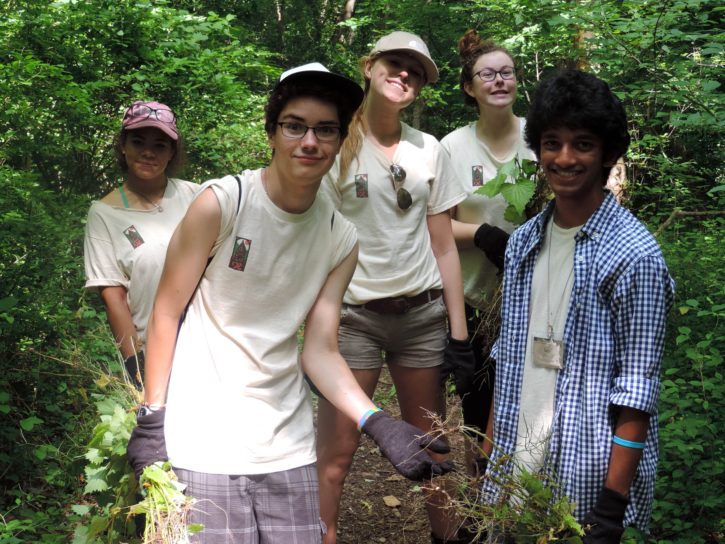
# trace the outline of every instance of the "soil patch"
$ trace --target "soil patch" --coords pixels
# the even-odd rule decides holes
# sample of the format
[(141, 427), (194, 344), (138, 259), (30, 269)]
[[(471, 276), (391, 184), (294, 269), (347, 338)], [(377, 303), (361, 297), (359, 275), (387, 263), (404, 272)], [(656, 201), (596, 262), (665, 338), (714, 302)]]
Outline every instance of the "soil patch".
[[(351, 471), (346, 481), (341, 502), (338, 536), (338, 544), (430, 544), (430, 533), (423, 495), (419, 484), (408, 480), (399, 475), (387, 459), (382, 456), (374, 442), (364, 434), (360, 446), (355, 456)], [(375, 395), (375, 402), (391, 415), (400, 417), (398, 406), (389, 372), (384, 368)], [(454, 460), (458, 468), (463, 468), (463, 439), (457, 436), (450, 437)], [(457, 403), (449, 403), (449, 410), (459, 410)]]

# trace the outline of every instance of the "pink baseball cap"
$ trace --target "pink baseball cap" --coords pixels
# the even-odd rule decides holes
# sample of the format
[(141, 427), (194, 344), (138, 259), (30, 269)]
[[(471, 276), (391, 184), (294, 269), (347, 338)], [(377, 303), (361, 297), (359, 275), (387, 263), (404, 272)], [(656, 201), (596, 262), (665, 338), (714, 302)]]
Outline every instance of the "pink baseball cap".
[(162, 131), (174, 141), (178, 141), (178, 134), (175, 115), (171, 109), (166, 105), (155, 101), (136, 101), (126, 111), (122, 123), (123, 130), (134, 130), (142, 128), (151, 127), (156, 128)]

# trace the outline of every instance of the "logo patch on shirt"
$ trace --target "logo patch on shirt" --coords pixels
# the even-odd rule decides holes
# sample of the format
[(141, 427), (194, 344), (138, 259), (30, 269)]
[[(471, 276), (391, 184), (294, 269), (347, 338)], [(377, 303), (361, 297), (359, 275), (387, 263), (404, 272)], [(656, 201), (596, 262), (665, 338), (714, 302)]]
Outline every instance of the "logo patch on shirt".
[(144, 241), (140, 234), (133, 224), (123, 231), (123, 233), (131, 244), (134, 249), (139, 247), (144, 244)]
[(240, 237), (236, 237), (233, 251), (229, 263), (229, 267), (235, 270), (244, 271), (250, 251), (252, 241), (248, 239)]
[(368, 174), (356, 174), (354, 178), (356, 190), (356, 196), (359, 198), (368, 198)]
[(472, 168), (472, 186), (483, 186), (483, 165), (473, 165)]

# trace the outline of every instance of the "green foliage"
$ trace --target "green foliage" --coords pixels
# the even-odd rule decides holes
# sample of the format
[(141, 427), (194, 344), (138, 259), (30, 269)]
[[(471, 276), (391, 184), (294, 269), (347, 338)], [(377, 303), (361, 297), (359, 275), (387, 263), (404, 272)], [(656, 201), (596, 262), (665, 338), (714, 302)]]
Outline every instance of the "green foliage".
[(102, 375), (97, 381), (104, 393), (96, 393), (96, 407), (101, 420), (94, 428), (84, 456), (87, 462), (84, 470), (85, 480), (84, 494), (89, 495), (86, 499), (87, 504), (77, 505), (77, 512), (82, 518), (83, 525), (79, 525), (75, 531), (75, 542), (117, 541), (121, 538), (127, 538), (136, 535), (136, 518), (128, 515), (130, 506), (134, 504), (138, 488), (133, 472), (126, 459), (126, 447), (132, 430), (135, 425), (135, 412), (130, 408), (136, 404), (131, 386), (120, 381), (112, 376)]
[[(565, 542), (573, 544), (582, 544), (583, 528), (573, 516), (575, 505), (561, 492), (557, 479), (545, 471), (533, 473), (520, 466), (515, 459), (505, 455), (500, 457), (496, 465), (490, 465), (483, 477), (471, 479), (459, 473), (453, 476), (458, 485), (458, 493), (452, 500), (457, 513), (465, 517), (468, 529), (479, 535), (505, 535), (504, 541), (520, 544), (545, 544), (551, 542)], [(500, 498), (496, 503), (481, 498), (481, 485), (488, 478), (501, 492)], [(465, 428), (468, 433), (479, 434), (476, 430)], [(512, 472), (503, 467), (514, 465)], [(456, 428), (457, 433), (464, 429)]]
[(504, 216), (506, 220), (513, 224), (518, 225), (523, 223), (527, 217), (525, 212), (532, 201), (537, 189), (537, 166), (535, 162), (527, 159), (520, 159), (516, 157), (498, 169), (497, 175), (474, 192), (492, 198), (500, 193), (508, 203)]
[[(725, 528), (722, 514), (725, 510), (725, 439), (722, 434), (725, 423), (725, 382), (723, 378), (723, 354), (725, 350), (725, 331), (722, 324), (725, 317), (725, 291), (717, 263), (722, 263), (725, 256), (722, 246), (723, 221), (710, 221), (696, 227), (670, 234), (662, 243), (671, 271), (677, 279), (677, 301), (666, 351), (659, 414), (661, 455), (653, 515), (653, 530), (658, 538), (679, 542), (711, 542), (722, 538)], [(699, 255), (699, 266), (693, 268), (692, 255)]]
[(688, 209), (715, 205), (714, 201), (705, 194), (716, 185), (722, 185), (723, 136), (725, 132), (724, 97), (722, 86), (722, 70), (725, 63), (725, 38), (720, 30), (721, 7), (715, 0), (670, 0), (666, 2), (639, 1), (587, 3), (572, 11), (570, 17), (561, 17), (551, 22), (572, 32), (583, 32), (581, 43), (586, 66), (611, 84), (627, 106), (633, 142), (629, 155), (631, 180), (628, 185), (629, 196), (634, 207), (648, 215), (666, 214), (676, 207)]
[(178, 115), (180, 132), (186, 137), (190, 153), (195, 157), (185, 175), (197, 180), (259, 165), (266, 157), (266, 137), (253, 120), (262, 118), (262, 101), (258, 93), (266, 91), (280, 72), (268, 63), (269, 53), (250, 44), (239, 43), (232, 16), (221, 17), (213, 13), (202, 16), (167, 7), (165, 3), (105, 0), (98, 2), (56, 2), (46, 7), (37, 2), (8, 14), (0, 24), (0, 49), (3, 53), (0, 68), (0, 94), (15, 97), (0, 113), (0, 136), (5, 144), (2, 152), (11, 167), (38, 170), (43, 184), (99, 194), (115, 184), (115, 169), (111, 141), (119, 129), (123, 109), (136, 99), (157, 99), (171, 106)]
[[(77, 333), (79, 324), (75, 315), (81, 266), (78, 247), (81, 229), (78, 219), (86, 205), (85, 199), (41, 189), (34, 174), (16, 172), (0, 165), (0, 298), (3, 302), (0, 323), (0, 359), (2, 366), (0, 381), (0, 410), (14, 424), (0, 426), (0, 462), (5, 468), (3, 475), (4, 499), (12, 501), (15, 494), (8, 489), (24, 480), (37, 476), (47, 485), (60, 487), (70, 484), (57, 461), (74, 448), (65, 435), (78, 425), (78, 407), (84, 402), (82, 388), (78, 388), (78, 375), (73, 367), (51, 357), (40, 355), (45, 346), (61, 342)], [(40, 467), (37, 460), (48, 460), (47, 466)]]
[[(83, 282), (81, 248), (83, 222), (91, 195), (100, 196), (116, 183), (112, 144), (124, 108), (135, 99), (158, 99), (174, 107), (188, 145), (189, 165), (182, 177), (196, 181), (264, 164), (269, 157), (262, 123), (265, 94), (284, 67), (315, 60), (355, 77), (358, 60), (382, 34), (399, 28), (416, 32), (425, 39), (442, 74), (438, 84), (426, 87), (415, 105), (406, 110), (406, 122), (441, 137), (477, 116), (461, 100), (457, 40), (469, 26), (508, 47), (517, 60), (520, 93), (514, 110), (522, 116), (536, 82), (555, 66), (578, 65), (603, 77), (627, 105), (633, 142), (627, 158), (626, 198), (635, 212), (655, 223), (674, 209), (719, 210), (725, 202), (722, 72), (725, 46), (720, 20), (723, 8), (714, 0), (602, 0), (571, 3), (551, 0), (358, 1), (351, 18), (344, 18), (344, 1), (167, 0), (8, 1), (0, 5), (0, 94), (6, 98), (0, 111), (0, 467), (0, 542), (65, 542), (70, 527), (82, 524), (75, 542), (90, 542), (108, 528), (117, 493), (127, 497), (121, 453), (125, 412), (104, 404), (105, 438), (83, 456), (97, 419), (92, 400), (108, 394), (109, 375), (120, 375), (120, 361), (107, 329), (105, 314), (81, 294)], [(677, 307), (668, 334), (660, 413), (662, 455), (652, 524), (653, 538), (674, 542), (708, 542), (723, 539), (725, 447), (719, 431), (725, 428), (722, 377), (722, 222), (709, 221), (702, 224), (684, 223), (661, 240), (677, 285)], [(502, 184), (498, 178), (487, 190), (500, 189), (521, 219), (522, 204), (531, 190), (529, 183)], [(80, 498), (83, 486), (90, 486), (97, 503)], [(117, 533), (131, 529), (121, 515)]]

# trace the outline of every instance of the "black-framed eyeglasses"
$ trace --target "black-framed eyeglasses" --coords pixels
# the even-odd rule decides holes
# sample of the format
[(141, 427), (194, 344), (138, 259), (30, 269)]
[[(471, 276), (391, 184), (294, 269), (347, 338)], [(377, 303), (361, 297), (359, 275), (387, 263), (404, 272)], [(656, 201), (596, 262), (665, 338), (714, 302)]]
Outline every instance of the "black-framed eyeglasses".
[(501, 70), (483, 69), (473, 75), (478, 76), (482, 81), (486, 82), (490, 82), (494, 81), (497, 75), (500, 75), (503, 80), (511, 80), (515, 78), (515, 69), (508, 67), (506, 67)]
[(137, 122), (136, 119), (140, 120), (144, 120), (152, 116), (162, 122), (170, 124), (174, 123), (176, 119), (174, 112), (172, 110), (163, 108), (153, 108), (147, 105), (141, 104), (135, 104), (128, 108), (124, 116), (125, 119), (130, 118), (134, 118), (134, 123)]
[[(396, 199), (398, 207), (402, 210), (407, 210), (412, 204), (412, 196), (402, 185), (406, 178), (406, 172), (401, 165), (391, 164), (390, 169), (393, 183), (393, 187), (396, 192)], [(395, 184), (400, 184), (399, 186)]]
[(341, 127), (334, 125), (322, 125), (314, 127), (305, 125), (298, 122), (278, 122), (277, 124), (281, 127), (282, 135), (288, 138), (295, 139), (303, 139), (309, 130), (312, 130), (315, 136), (319, 141), (326, 142), (331, 142), (339, 139), (341, 132)]

